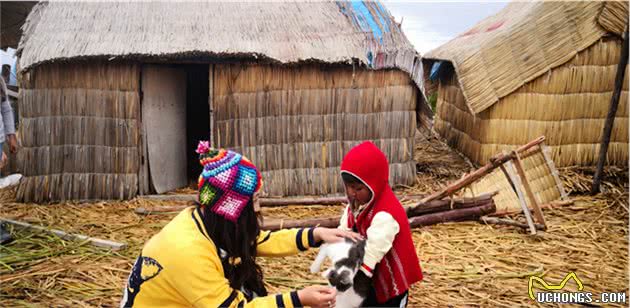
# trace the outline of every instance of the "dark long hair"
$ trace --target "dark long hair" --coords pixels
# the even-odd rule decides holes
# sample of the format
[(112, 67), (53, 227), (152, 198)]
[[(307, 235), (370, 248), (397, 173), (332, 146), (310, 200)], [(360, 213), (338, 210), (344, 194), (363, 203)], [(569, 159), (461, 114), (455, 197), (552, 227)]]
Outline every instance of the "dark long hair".
[[(214, 243), (217, 247), (226, 251), (228, 257), (221, 259), (225, 276), (229, 281), (231, 288), (238, 290), (242, 287), (246, 290), (255, 292), (259, 296), (268, 295), (263, 283), (263, 274), (261, 268), (255, 261), (257, 253), (257, 239), (260, 232), (260, 225), (258, 215), (256, 214), (251, 200), (244, 209), (235, 223), (226, 219), (206, 208), (202, 217), (205, 228)], [(230, 262), (231, 257), (234, 260), (238, 258), (241, 262)], [(245, 294), (247, 297), (251, 294)]]

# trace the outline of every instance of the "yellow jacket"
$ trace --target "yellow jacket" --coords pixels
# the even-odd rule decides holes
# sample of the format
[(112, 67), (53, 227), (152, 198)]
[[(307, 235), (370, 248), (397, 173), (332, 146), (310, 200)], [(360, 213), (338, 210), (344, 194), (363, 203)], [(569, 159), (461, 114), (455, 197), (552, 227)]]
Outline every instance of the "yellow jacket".
[[(216, 247), (208, 235), (202, 222), (199, 211), (192, 207), (184, 210), (148, 241), (134, 265), (125, 289), (121, 307), (285, 307), (289, 308), (302, 306), (295, 291), (255, 298), (248, 303), (243, 293), (230, 287), (229, 282), (224, 276), (222, 264)], [(283, 256), (295, 254), (310, 247), (316, 246), (313, 236), (313, 229), (291, 229), (274, 232), (264, 231), (259, 236), (257, 252), (259, 256)]]

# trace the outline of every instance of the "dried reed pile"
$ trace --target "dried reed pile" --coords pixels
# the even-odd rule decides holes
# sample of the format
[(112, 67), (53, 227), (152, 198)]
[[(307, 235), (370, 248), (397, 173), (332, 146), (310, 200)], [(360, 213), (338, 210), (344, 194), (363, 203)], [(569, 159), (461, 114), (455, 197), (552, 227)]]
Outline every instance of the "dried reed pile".
[[(595, 167), (568, 167), (560, 169), (560, 176), (567, 193), (580, 194), (586, 194), (590, 192), (592, 186)], [(605, 193), (616, 194), (628, 194), (628, 168), (621, 168), (612, 166), (604, 167), (602, 184), (601, 185), (601, 191)]]
[[(147, 205), (143, 199), (127, 202), (103, 202), (87, 204), (73, 203), (54, 204), (43, 206), (34, 204), (4, 203), (1, 209), (1, 216), (38, 225), (50, 226), (71, 233), (75, 233), (122, 242), (129, 244), (129, 249), (116, 252), (109, 251), (81, 243), (64, 241), (55, 236), (43, 233), (32, 233), (20, 230), (14, 235), (16, 241), (0, 247), (0, 289), (1, 306), (7, 307), (20, 306), (92, 306), (115, 305), (123, 286), (122, 282), (128, 274), (133, 262), (144, 242), (161, 229), (172, 216), (157, 215), (144, 217), (133, 214), (133, 208)], [(159, 201), (151, 201), (152, 205), (167, 204)]]
[(432, 132), (422, 128), (417, 130), (416, 129), (414, 158), (417, 172), (414, 187), (407, 187), (400, 185), (396, 187), (402, 190), (403, 192), (428, 194), (437, 190), (448, 183), (457, 179), (463, 174), (469, 172), (474, 169), (471, 163), (466, 160), (463, 155), (459, 154), (450, 148)]
[[(596, 293), (604, 291), (623, 291), (628, 289), (628, 196), (608, 178), (608, 183), (615, 188), (611, 193), (595, 197), (577, 196), (574, 205), (544, 210), (550, 230), (539, 236), (533, 237), (520, 230), (508, 227), (488, 226), (476, 223), (459, 223), (443, 224), (414, 230), (414, 239), (427, 278), (412, 289), (410, 306), (437, 306), (449, 303), (458, 306), (528, 306), (533, 304), (527, 295), (528, 274), (544, 274), (546, 281), (557, 283), (569, 271), (575, 271), (586, 285), (586, 290)], [(49, 235), (17, 232), (16, 241), (0, 249), (0, 305), (5, 306), (90, 306), (117, 305), (125, 279), (144, 242), (170, 220), (174, 214), (139, 216), (132, 212), (137, 207), (172, 205), (176, 202), (149, 201), (137, 199), (132, 201), (85, 204), (69, 203), (44, 206), (10, 203), (2, 207), (2, 216), (32, 223), (39, 223), (68, 231), (127, 243), (131, 247), (116, 254), (80, 243), (63, 241)], [(307, 273), (316, 250), (301, 255), (283, 258), (261, 258), (269, 292), (288, 290), (315, 283), (323, 283), (321, 277)], [(284, 218), (327, 217), (339, 214), (341, 206), (293, 206), (264, 208), (265, 217)], [(408, 189), (409, 193), (421, 191), (423, 186)], [(525, 220), (518, 215), (511, 218)]]

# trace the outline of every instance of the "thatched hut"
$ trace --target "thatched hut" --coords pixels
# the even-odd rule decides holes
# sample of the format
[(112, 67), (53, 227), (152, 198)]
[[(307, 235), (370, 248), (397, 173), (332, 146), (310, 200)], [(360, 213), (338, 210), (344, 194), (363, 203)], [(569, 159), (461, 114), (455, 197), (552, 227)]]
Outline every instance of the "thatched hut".
[[(453, 146), (476, 163), (485, 163), (492, 155), (525, 143), (544, 134), (552, 150), (552, 157), (558, 166), (579, 165), (595, 165), (599, 149), (599, 144), (613, 89), (617, 65), (621, 52), (622, 34), (628, 22), (628, 2), (570, 1), (512, 2), (497, 14), (481, 21), (471, 29), (425, 55), (424, 59), (426, 96), (431, 100), (438, 98), (434, 128)], [(608, 163), (614, 165), (628, 165), (628, 87), (627, 74), (613, 129), (608, 155)]]
[(17, 192), (18, 200), (41, 202), (53, 200), (126, 199), (136, 195), (167, 191), (194, 182), (199, 173), (194, 151), (198, 140), (211, 138), (214, 146), (235, 149), (252, 159), (262, 171), (265, 181), (264, 192), (271, 196), (335, 194), (342, 191), (338, 170), (342, 156), (360, 140), (372, 140), (389, 156), (392, 183), (409, 184), (414, 181), (413, 138), (418, 120), (424, 123), (431, 114), (422, 97), (422, 65), (419, 56), (386, 9), (377, 2), (257, 3), (51, 3), (36, 5), (26, 23), (19, 49), (22, 74), (21, 113), (23, 180)]

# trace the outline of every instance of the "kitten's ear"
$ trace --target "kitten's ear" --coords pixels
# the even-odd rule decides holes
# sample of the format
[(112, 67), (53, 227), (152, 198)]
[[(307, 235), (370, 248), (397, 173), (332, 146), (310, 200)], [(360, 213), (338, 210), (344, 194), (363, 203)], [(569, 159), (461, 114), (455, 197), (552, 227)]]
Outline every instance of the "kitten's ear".
[(361, 240), (355, 244), (351, 249), (349, 252), (349, 258), (350, 258), (354, 260), (358, 260), (362, 261), (365, 254), (365, 248), (366, 240)]

